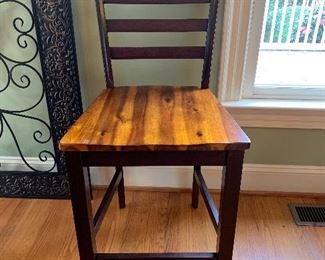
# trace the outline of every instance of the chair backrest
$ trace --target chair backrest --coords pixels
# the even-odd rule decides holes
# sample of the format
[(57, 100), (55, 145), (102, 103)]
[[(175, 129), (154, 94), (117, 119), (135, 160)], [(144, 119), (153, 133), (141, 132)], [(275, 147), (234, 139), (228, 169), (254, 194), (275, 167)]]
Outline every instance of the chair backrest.
[[(114, 87), (114, 83), (112, 70), (111, 59), (204, 59), (201, 83), (201, 88), (208, 88), (209, 84), (213, 46), (217, 15), (218, 0), (95, 0), (96, 2), (98, 20), (105, 73), (107, 88)], [(117, 19), (108, 20), (105, 16), (105, 12), (104, 8), (106, 4), (132, 4), (136, 5), (145, 4), (158, 4), (162, 5), (171, 4), (210, 4), (209, 15), (207, 19)], [(205, 46), (199, 47), (121, 47), (109, 47), (108, 32), (206, 32), (206, 41)]]

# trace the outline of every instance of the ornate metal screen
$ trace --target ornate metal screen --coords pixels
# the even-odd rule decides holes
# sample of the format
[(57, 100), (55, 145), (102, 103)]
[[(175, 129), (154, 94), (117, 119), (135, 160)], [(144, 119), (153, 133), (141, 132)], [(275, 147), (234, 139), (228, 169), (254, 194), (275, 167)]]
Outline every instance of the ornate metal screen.
[[(0, 0), (0, 8), (6, 8), (10, 10), (20, 10), (18, 16), (15, 12), (6, 15), (6, 22), (16, 36), (11, 45), (15, 48), (22, 50), (27, 50), (28, 55), (21, 57), (14, 56), (19, 51), (6, 52), (7, 48), (1, 45), (4, 41), (4, 36), (0, 35), (3, 39), (0, 39), (0, 99), (14, 88), (16, 97), (24, 98), (20, 93), (26, 93), (36, 86), (40, 86), (37, 97), (35, 96), (29, 104), (19, 108), (8, 105), (9, 101), (0, 105), (0, 138), (10, 139), (18, 155), (28, 170), (24, 171), (5, 171), (0, 168), (0, 196), (49, 197), (67, 197), (69, 193), (64, 155), (58, 149), (58, 142), (67, 129), (80, 114), (82, 109), (72, 22), (71, 5), (70, 0)], [(41, 167), (41, 170), (34, 166), (27, 160), (22, 147), (21, 141), (17, 136), (31, 122), (37, 123), (31, 134), (29, 139), (23, 141), (34, 145), (40, 164), (44, 163), (47, 167)], [(48, 120), (33, 114), (34, 110), (38, 108), (43, 102), (46, 106), (48, 111)]]

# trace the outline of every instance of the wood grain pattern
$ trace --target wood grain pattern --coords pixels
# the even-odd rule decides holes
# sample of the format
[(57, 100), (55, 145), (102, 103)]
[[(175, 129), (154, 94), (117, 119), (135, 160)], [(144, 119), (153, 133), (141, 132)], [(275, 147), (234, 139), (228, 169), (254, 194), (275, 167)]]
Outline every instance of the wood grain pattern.
[[(191, 194), (175, 192), (139, 192), (134, 191), (126, 193), (126, 209), (119, 210), (117, 195), (114, 197), (97, 238), (97, 244), (99, 252), (164, 252), (168, 251), (177, 252), (189, 251), (193, 252), (214, 251), (216, 242), (215, 232), (201, 197), (198, 210), (190, 207)], [(325, 229), (312, 227), (297, 227), (293, 221), (287, 206), (288, 203), (296, 203), (325, 204), (325, 198), (275, 197), (250, 195), (241, 197), (239, 206), (234, 255), (233, 260), (287, 260), (296, 259), (316, 260), (325, 259)], [(2, 260), (78, 260), (78, 253), (75, 235), (70, 200), (44, 200), (0, 198), (0, 255)], [(94, 210), (98, 205), (104, 191), (95, 191), (93, 204)], [(220, 196), (213, 194), (214, 199), (218, 201)]]
[(220, 104), (210, 90), (193, 87), (119, 87), (105, 90), (76, 122), (60, 141), (60, 149), (66, 151), (88, 151), (153, 150), (229, 150), (234, 149), (239, 150), (248, 149), (250, 142), (248, 138), (228, 113)]

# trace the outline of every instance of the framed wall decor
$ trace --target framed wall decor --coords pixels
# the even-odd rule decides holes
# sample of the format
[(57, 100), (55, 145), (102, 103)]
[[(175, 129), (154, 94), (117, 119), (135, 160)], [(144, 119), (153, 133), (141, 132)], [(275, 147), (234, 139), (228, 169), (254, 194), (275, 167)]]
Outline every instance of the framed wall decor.
[[(1, 16), (0, 27), (5, 26), (0, 35), (0, 197), (30, 197), (53, 198), (65, 198), (69, 196), (69, 186), (67, 180), (65, 158), (58, 148), (58, 142), (68, 128), (78, 117), (82, 111), (82, 107), (73, 29), (71, 5), (70, 0), (0, 0), (0, 10), (7, 14)], [(22, 167), (10, 167), (17, 160)]]

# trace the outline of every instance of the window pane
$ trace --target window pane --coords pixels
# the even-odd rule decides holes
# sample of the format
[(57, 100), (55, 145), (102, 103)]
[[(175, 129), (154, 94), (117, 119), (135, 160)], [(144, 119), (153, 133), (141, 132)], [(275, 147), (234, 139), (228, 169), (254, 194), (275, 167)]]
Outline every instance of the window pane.
[(325, 88), (325, 52), (301, 51), (282, 51), (260, 50), (259, 55), (256, 76), (255, 83), (256, 87), (268, 87), (272, 86), (281, 87), (306, 87), (311, 86)]
[(316, 88), (325, 89), (324, 63), (325, 59), (325, 0), (267, 0), (265, 7), (265, 16), (262, 34), (256, 73), (255, 84), (255, 88), (268, 88), (272, 87), (293, 88)]

